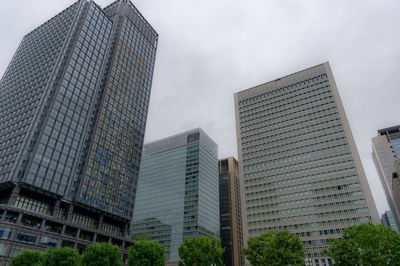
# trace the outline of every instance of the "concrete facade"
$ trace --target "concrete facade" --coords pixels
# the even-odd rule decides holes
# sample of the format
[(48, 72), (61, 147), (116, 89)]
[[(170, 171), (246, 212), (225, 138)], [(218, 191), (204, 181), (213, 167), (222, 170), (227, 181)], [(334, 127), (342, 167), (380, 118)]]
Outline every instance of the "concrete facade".
[(340, 237), (343, 229), (349, 226), (366, 222), (381, 223), (375, 205), (338, 92), (329, 63), (324, 63), (234, 94), (240, 177), (243, 181), (242, 199), (245, 242), (250, 237), (257, 236), (269, 230), (281, 230), (286, 229), (301, 237), (307, 249), (305, 258), (308, 265), (324, 265), (331, 264), (332, 260), (324, 256), (321, 252), (327, 245), (327, 239)]

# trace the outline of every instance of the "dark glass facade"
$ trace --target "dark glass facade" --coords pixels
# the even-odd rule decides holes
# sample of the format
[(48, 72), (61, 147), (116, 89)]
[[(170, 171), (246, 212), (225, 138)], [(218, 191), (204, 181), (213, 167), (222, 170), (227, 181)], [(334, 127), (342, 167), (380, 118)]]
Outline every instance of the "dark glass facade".
[(236, 265), (234, 266), (244, 265), (244, 258), (242, 250), (243, 246), (242, 214), (241, 205), (240, 184), (238, 163), (236, 159), (232, 157), (219, 160), (219, 191), (220, 213), (220, 227), (221, 245), (225, 250), (223, 257), (223, 261), (225, 265)]
[(202, 235), (219, 237), (218, 163), (217, 154), (217, 146), (200, 128), (144, 145), (143, 154), (136, 198), (134, 215), (132, 220), (131, 231), (133, 235), (147, 234), (151, 235), (152, 239), (159, 242), (166, 247), (167, 263), (175, 263), (179, 262), (178, 248), (185, 239)]
[(390, 211), (398, 229), (400, 226), (400, 202), (399, 187), (395, 178), (394, 179), (394, 174), (396, 174), (396, 162), (400, 157), (400, 125), (399, 125), (377, 130), (377, 136), (372, 138), (372, 156), (381, 182), (384, 189), (386, 198), (389, 206)]
[[(59, 246), (73, 246), (81, 251), (90, 243), (109, 240), (125, 249), (131, 242), (126, 238), (132, 214), (144, 135), (158, 35), (134, 6), (128, 0), (120, 0), (103, 9), (91, 1), (80, 0), (24, 37), (0, 83), (0, 233), (5, 237), (0, 237), (0, 260), (16, 254), (22, 249)], [(7, 236), (10, 230), (16, 232)]]

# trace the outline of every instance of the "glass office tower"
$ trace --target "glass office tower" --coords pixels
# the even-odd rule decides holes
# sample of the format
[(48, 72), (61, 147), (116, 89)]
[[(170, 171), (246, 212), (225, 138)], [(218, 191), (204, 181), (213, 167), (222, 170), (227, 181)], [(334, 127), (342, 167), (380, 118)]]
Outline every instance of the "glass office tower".
[(128, 0), (118, 0), (103, 10), (92, 1), (80, 0), (25, 36), (17, 50), (0, 83), (0, 230), (13, 232), (0, 239), (0, 258), (4, 261), (24, 249), (38, 248), (42, 249), (48, 246), (72, 246), (82, 251), (86, 245), (98, 241), (111, 241), (125, 249), (129, 243), (127, 235), (132, 214), (146, 120), (158, 35), (134, 6)]
[(391, 211), (385, 211), (383, 215), (382, 213), (381, 219), (382, 221), (385, 226), (390, 227), (395, 231), (395, 232), (400, 233), (399, 229), (397, 225), (393, 215)]
[(343, 229), (349, 226), (370, 221), (376, 223), (380, 221), (338, 92), (329, 63), (325, 63), (240, 92), (235, 94), (236, 121), (240, 174), (244, 181), (243, 206), (248, 215), (243, 215), (244, 225), (248, 227), (244, 232), (245, 238), (258, 236), (269, 230), (281, 230), (286, 229), (301, 237), (307, 249), (306, 262), (313, 265), (324, 265), (332, 263), (331, 259), (325, 257), (321, 252), (326, 247), (328, 239), (340, 237)]
[(134, 213), (130, 232), (134, 235), (148, 234), (154, 240), (159, 242), (166, 247), (167, 263), (176, 264), (179, 260), (178, 248), (185, 239), (203, 235), (219, 237), (219, 198), (218, 175), (218, 157), (217, 144), (200, 129), (196, 129), (149, 143), (144, 145)]
[(372, 138), (372, 156), (386, 196), (390, 210), (398, 228), (400, 227), (400, 197), (397, 195), (398, 185), (395, 181), (397, 180), (397, 174), (395, 179), (393, 179), (393, 173), (396, 173), (396, 166), (395, 161), (400, 158), (400, 125), (387, 128), (381, 129), (377, 131), (377, 136)]

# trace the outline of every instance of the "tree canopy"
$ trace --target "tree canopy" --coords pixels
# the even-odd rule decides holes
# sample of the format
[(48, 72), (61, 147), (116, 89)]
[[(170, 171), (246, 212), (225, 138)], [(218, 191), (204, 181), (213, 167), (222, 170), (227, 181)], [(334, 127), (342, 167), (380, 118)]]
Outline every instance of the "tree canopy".
[(164, 253), (165, 247), (159, 243), (155, 241), (149, 240), (139, 240), (134, 242), (134, 244), (129, 248), (128, 253), (128, 264), (131, 266), (164, 266), (165, 264), (166, 258)]
[(38, 266), (42, 265), (43, 257), (43, 252), (36, 250), (25, 250), (21, 252), (20, 252), (17, 256), (11, 259), (8, 265), (11, 266)]
[(200, 237), (185, 239), (183, 243), (179, 246), (179, 252), (180, 260), (179, 265), (184, 266), (209, 266), (213, 264), (218, 265), (223, 265), (222, 256), (224, 252), (224, 248), (221, 248), (221, 241), (214, 237), (200, 236)]
[(244, 248), (244, 254), (253, 266), (269, 265), (273, 266), (288, 265), (305, 265), (304, 256), (305, 249), (300, 238), (291, 234), (291, 233), (286, 230), (283, 231), (269, 231), (258, 237), (252, 237), (248, 239), (247, 248)]
[(82, 265), (85, 266), (122, 266), (123, 264), (121, 257), (121, 252), (119, 247), (110, 243), (95, 243), (97, 244), (90, 245), (86, 248), (85, 252), (82, 256)]
[(81, 265), (81, 258), (77, 250), (74, 249), (69, 247), (58, 247), (60, 248), (48, 249), (47, 249), (43, 256), (43, 265), (50, 266), (77, 266)]
[(146, 233), (143, 233), (139, 234), (135, 234), (131, 236), (132, 240), (136, 241), (143, 240), (152, 240), (152, 238), (150, 234)]
[(329, 240), (330, 247), (323, 252), (335, 260), (335, 265), (341, 266), (348, 265), (400, 265), (400, 234), (398, 234), (390, 228), (385, 228), (384, 224), (376, 225), (370, 223), (353, 226), (344, 229), (342, 238)]

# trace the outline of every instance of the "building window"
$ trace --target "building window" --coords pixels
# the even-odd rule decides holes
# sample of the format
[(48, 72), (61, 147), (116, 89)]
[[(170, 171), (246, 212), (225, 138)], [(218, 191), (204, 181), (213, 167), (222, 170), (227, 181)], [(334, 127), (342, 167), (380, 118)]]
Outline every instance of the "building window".
[(14, 257), (24, 250), (26, 250), (26, 248), (16, 246), (12, 248), (11, 252), (10, 257)]
[(51, 215), (52, 211), (52, 206), (46, 199), (39, 196), (33, 196), (23, 195), (27, 193), (28, 192), (23, 192), (18, 197), (16, 202), (16, 206), (19, 208), (27, 210), (46, 215)]
[(25, 225), (36, 228), (40, 228), (41, 222), (42, 220), (38, 218), (26, 215), (25, 214), (22, 218), (21, 222), (24, 226)]
[(64, 234), (69, 236), (76, 237), (77, 233), (78, 230), (76, 228), (70, 227), (67, 226), (65, 230)]
[(45, 236), (43, 236), (40, 243), (43, 246), (53, 247), (57, 247), (57, 246), (59, 242), (59, 240), (57, 239)]
[(1, 243), (0, 244), (0, 255), (5, 256), (7, 251), (8, 245)]
[(0, 228), (0, 239), (10, 239), (11, 235), (13, 230), (12, 230), (8, 228)]
[(22, 242), (30, 243), (34, 244), (36, 242), (37, 236), (36, 234), (32, 234), (27, 232), (19, 232), (17, 236), (16, 240)]
[(18, 217), (18, 213), (14, 212), (7, 212), (5, 216), (5, 219), (3, 219), (7, 222), (17, 223), (16, 222)]
[(49, 222), (51, 221), (46, 221), (45, 227), (46, 231), (48, 231), (60, 234), (61, 233), (62, 225), (57, 223)]

